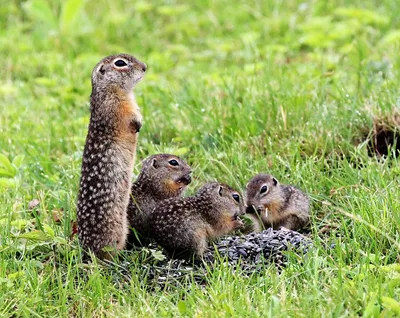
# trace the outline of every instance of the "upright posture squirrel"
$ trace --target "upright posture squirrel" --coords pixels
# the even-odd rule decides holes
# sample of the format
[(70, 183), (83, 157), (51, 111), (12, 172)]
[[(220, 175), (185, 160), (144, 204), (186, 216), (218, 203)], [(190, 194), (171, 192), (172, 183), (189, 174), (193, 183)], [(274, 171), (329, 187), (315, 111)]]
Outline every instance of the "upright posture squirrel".
[(245, 211), (241, 197), (238, 192), (226, 185), (214, 182), (215, 183), (209, 183), (202, 187), (194, 197), (174, 198), (163, 201), (154, 209), (150, 217), (150, 234), (167, 252), (179, 257), (187, 257), (193, 254), (198, 257), (202, 256), (208, 245), (208, 241), (228, 233), (239, 228), (244, 224), (238, 217)]
[(176, 156), (168, 154), (157, 154), (146, 158), (143, 162), (141, 171), (135, 182), (132, 184), (130, 201), (128, 207), (128, 218), (130, 227), (134, 229), (130, 231), (128, 239), (128, 246), (137, 245), (141, 245), (147, 242), (148, 234), (149, 216), (154, 208), (163, 200), (170, 198), (181, 196), (185, 188), (191, 181), (191, 169), (186, 162)]
[(78, 237), (84, 249), (92, 251), (98, 258), (109, 258), (111, 250), (120, 250), (124, 248), (128, 233), (127, 210), (131, 185), (132, 173), (137, 143), (138, 133), (141, 127), (142, 118), (132, 90), (136, 83), (140, 81), (146, 70), (146, 65), (128, 54), (120, 54), (107, 57), (100, 61), (95, 67), (92, 73), (92, 90), (90, 104), (91, 116), (83, 155), (81, 176), (77, 207)]
[(283, 227), (292, 230), (298, 230), (305, 226), (310, 221), (309, 206), (309, 200), (306, 194), (293, 186), (280, 184), (276, 178), (268, 174), (259, 174), (250, 180), (246, 187), (247, 206), (246, 211), (249, 215), (254, 215), (256, 219), (261, 220), (265, 228), (272, 227), (276, 229)]

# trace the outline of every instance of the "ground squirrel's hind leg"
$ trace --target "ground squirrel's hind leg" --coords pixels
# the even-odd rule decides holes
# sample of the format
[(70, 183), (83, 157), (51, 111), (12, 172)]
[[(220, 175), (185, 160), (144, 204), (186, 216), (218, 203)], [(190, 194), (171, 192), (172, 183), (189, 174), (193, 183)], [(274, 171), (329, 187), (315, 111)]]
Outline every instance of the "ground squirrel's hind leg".
[(170, 254), (172, 258), (184, 259), (188, 261), (197, 260), (201, 260), (203, 256), (205, 251), (208, 249), (208, 245), (206, 236), (200, 236), (196, 234), (196, 236), (189, 239), (178, 249), (170, 249)]
[(204, 239), (199, 240), (196, 245), (195, 256), (199, 259), (201, 259), (203, 257), (204, 253), (208, 248), (208, 244), (206, 238), (202, 238)]
[[(307, 225), (308, 221), (307, 219), (301, 218), (296, 215), (290, 214), (292, 215), (288, 215), (284, 220), (280, 222), (278, 228), (284, 227), (285, 228), (291, 230), (298, 230), (302, 228)], [(275, 229), (275, 224), (274, 227)]]

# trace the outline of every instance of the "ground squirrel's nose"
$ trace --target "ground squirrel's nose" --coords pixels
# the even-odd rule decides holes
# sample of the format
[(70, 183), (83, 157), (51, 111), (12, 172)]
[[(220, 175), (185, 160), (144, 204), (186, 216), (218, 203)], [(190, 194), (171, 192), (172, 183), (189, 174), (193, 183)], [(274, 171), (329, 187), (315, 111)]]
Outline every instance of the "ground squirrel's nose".
[(146, 64), (142, 63), (141, 64), (141, 68), (143, 72), (146, 72), (147, 67)]

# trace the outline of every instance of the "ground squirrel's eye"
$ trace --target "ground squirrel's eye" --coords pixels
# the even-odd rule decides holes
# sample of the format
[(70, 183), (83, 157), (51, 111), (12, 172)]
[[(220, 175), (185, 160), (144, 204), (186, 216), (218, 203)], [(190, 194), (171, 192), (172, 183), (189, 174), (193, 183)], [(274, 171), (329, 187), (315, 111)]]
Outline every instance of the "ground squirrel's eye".
[(260, 190), (260, 194), (266, 193), (268, 189), (268, 186), (267, 185), (263, 185)]
[(179, 164), (177, 160), (173, 159), (171, 159), (170, 161), (169, 159), (169, 164), (173, 166), (178, 166)]
[(235, 201), (240, 202), (240, 197), (237, 193), (233, 193), (232, 196)]
[(127, 65), (128, 64), (124, 61), (122, 60), (118, 60), (114, 62), (114, 65), (118, 67), (122, 67)]

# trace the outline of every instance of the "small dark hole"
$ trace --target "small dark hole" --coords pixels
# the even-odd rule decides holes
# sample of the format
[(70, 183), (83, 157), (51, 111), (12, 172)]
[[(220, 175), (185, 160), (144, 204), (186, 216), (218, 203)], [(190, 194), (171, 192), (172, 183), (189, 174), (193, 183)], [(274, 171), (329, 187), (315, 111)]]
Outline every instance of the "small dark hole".
[(369, 138), (367, 146), (368, 154), (370, 156), (381, 156), (385, 157), (385, 156), (389, 155), (389, 152), (394, 152), (394, 157), (399, 157), (400, 153), (400, 132), (399, 128), (390, 128), (390, 127), (375, 123), (374, 129)]

